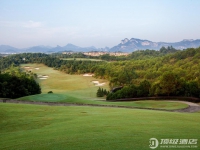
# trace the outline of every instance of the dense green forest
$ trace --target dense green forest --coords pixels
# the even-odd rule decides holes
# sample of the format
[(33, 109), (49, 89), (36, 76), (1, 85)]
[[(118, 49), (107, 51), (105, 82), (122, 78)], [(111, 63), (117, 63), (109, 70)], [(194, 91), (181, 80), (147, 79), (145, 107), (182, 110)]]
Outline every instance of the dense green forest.
[[(124, 61), (115, 62), (104, 65), (99, 66), (96, 75), (100, 77), (107, 77), (111, 80), (111, 84), (114, 84), (114, 86), (123, 84), (123, 77), (122, 79), (119, 77), (124, 75), (124, 74), (133, 70), (137, 76), (137, 79), (132, 80), (133, 83), (138, 84), (143, 80), (146, 79), (150, 81), (150, 82), (154, 82), (165, 72), (170, 71), (180, 76), (180, 78), (184, 78), (187, 80), (199, 80), (200, 71), (199, 54), (200, 48), (196, 49), (189, 49), (185, 51), (178, 52), (174, 54), (165, 55), (165, 56), (148, 59)], [(115, 80), (115, 78), (121, 79), (119, 80)], [(124, 70), (123, 72), (121, 71)]]
[(24, 72), (21, 72), (20, 68), (18, 67), (13, 67), (13, 66), (8, 69), (7, 69), (0, 73), (0, 97), (3, 98), (18, 98), (24, 96), (30, 95), (39, 94), (41, 93), (41, 89), (39, 85), (40, 84), (37, 84), (34, 78), (34, 74), (28, 74)]
[[(118, 92), (122, 91), (126, 94), (118, 94), (120, 96), (116, 96), (117, 94), (111, 93), (108, 95), (108, 99), (128, 97), (153, 96), (165, 95), (168, 96), (174, 95), (177, 96), (189, 96), (200, 97), (199, 93), (200, 83), (200, 48), (190, 48), (182, 51), (174, 49), (173, 47), (168, 47), (166, 48), (162, 47), (159, 51), (151, 50), (142, 50), (136, 51), (127, 56), (118, 57), (114, 56), (103, 55), (95, 58), (103, 59), (108, 61), (89, 61), (63, 60), (62, 58), (70, 57), (75, 58), (81, 57), (88, 58), (88, 57), (81, 54), (66, 55), (60, 54), (52, 54), (50, 55), (38, 53), (28, 53), (6, 56), (8, 57), (1, 57), (0, 60), (1, 66), (1, 70), (6, 68), (13, 64), (17, 66), (23, 63), (42, 63), (48, 66), (53, 68), (64, 72), (69, 74), (73, 74), (94, 73), (96, 78), (102, 78), (106, 79), (110, 81), (110, 89), (121, 86), (125, 87)], [(132, 91), (132, 95), (127, 93), (127, 91)], [(145, 91), (142, 87), (148, 88)], [(134, 91), (137, 93), (133, 95)], [(145, 93), (141, 93), (142, 90)]]
[(127, 84), (122, 88), (121, 89), (116, 91), (117, 92), (112, 92), (107, 95), (107, 100), (112, 100), (126, 98), (132, 98), (145, 97), (164, 96), (172, 96), (191, 97), (195, 97), (200, 98), (200, 87), (197, 81), (193, 80), (188, 81), (183, 78), (180, 78), (179, 76), (172, 72), (165, 72), (159, 79), (158, 81), (151, 83), (149, 81), (145, 80), (139, 83), (141, 84), (137, 85), (136, 85), (132, 83), (131, 84)]

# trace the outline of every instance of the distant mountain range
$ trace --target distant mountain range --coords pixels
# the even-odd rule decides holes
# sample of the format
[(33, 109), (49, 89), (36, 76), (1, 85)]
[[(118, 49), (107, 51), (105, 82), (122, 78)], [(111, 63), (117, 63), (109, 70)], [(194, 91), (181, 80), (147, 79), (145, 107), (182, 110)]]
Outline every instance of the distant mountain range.
[(7, 45), (0, 45), (0, 53), (8, 54), (13, 53), (25, 53), (29, 52), (34, 53), (55, 53), (67, 51), (81, 52), (96, 51), (107, 51), (110, 49), (107, 47), (98, 49), (93, 46), (89, 47), (81, 47), (71, 44), (67, 44), (67, 45), (62, 47), (58, 45), (55, 47), (43, 46), (43, 45), (31, 47), (30, 48), (20, 49)]
[(153, 42), (148, 40), (144, 40), (133, 38), (129, 39), (125, 38), (125, 39), (121, 41), (121, 43), (116, 46), (115, 46), (109, 50), (113, 52), (115, 51), (130, 52), (137, 50), (144, 50), (149, 49), (158, 50), (162, 47), (173, 46), (175, 48), (180, 50), (188, 48), (196, 48), (200, 46), (200, 39), (195, 40), (191, 39), (188, 40), (186, 39), (179, 42), (170, 43), (164, 42)]
[(106, 47), (104, 48), (97, 48), (93, 46), (89, 47), (81, 47), (71, 44), (66, 44), (68, 45), (62, 47), (58, 45), (56, 47), (42, 46), (36, 46), (28, 48), (23, 49), (19, 49), (8, 45), (0, 45), (0, 53), (6, 54), (13, 53), (23, 53), (27, 52), (38, 53), (36, 52), (45, 53), (54, 53), (66, 51), (82, 52), (95, 51), (106, 51), (115, 52), (119, 51), (124, 52), (132, 52), (136, 50), (143, 50), (148, 49), (159, 50), (162, 46), (166, 47), (168, 46), (172, 46), (177, 49), (195, 48), (199, 47), (200, 45), (200, 39), (195, 40), (191, 39), (187, 40), (183, 40), (179, 42), (170, 43), (164, 42), (153, 42), (148, 40), (144, 40), (133, 38), (130, 39), (126, 38), (125, 39), (121, 41), (121, 43), (111, 48)]

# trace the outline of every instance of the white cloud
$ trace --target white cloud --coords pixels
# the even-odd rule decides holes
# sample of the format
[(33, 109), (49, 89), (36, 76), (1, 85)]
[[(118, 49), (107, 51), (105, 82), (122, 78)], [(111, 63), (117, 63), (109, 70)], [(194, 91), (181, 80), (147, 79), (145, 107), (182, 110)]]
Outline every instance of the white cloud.
[(28, 28), (38, 28), (43, 26), (44, 25), (40, 22), (36, 22), (31, 20), (27, 22), (25, 22), (23, 23), (23, 27)]
[(43, 27), (43, 23), (41, 22), (36, 22), (31, 20), (29, 21), (20, 21), (22, 22), (18, 21), (0, 21), (0, 26), (5, 27), (11, 27), (14, 28), (12, 27), (18, 28), (16, 27), (31, 28), (36, 28)]

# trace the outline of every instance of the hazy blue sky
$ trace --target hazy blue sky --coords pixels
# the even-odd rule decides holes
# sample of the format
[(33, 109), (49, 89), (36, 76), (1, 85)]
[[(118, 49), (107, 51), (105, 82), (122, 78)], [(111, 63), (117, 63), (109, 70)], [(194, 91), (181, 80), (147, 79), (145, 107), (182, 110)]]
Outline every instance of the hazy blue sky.
[(135, 38), (146, 39), (157, 42), (159, 41), (172, 42), (180, 41), (183, 39), (200, 39), (200, 0), (0, 0), (0, 45), (9, 45), (21, 48), (39, 45), (45, 45), (54, 46), (58, 45), (63, 46), (69, 43), (84, 47), (90, 46), (101, 47), (107, 46), (111, 47), (118, 44), (123, 38)]

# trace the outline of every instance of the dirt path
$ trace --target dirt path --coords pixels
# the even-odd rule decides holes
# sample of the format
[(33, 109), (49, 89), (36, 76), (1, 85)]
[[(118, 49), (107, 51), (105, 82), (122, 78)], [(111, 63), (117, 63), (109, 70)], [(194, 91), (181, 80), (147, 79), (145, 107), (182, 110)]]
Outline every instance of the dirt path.
[(176, 112), (189, 112), (187, 113), (198, 112), (199, 111), (200, 113), (200, 105), (199, 105), (195, 103), (184, 101), (170, 101), (173, 102), (179, 102), (184, 103), (188, 105), (188, 107), (183, 109), (177, 110), (173, 110)]
[[(100, 107), (104, 107), (121, 108), (135, 109), (139, 109), (156, 110), (162, 111), (177, 112), (185, 112), (189, 113), (196, 112), (200, 111), (200, 105), (191, 102), (181, 101), (169, 101), (172, 102), (179, 102), (187, 104), (188, 106), (187, 108), (175, 110), (158, 109), (152, 108), (146, 108), (126, 106), (107, 105), (95, 104), (85, 104), (69, 103), (65, 103), (49, 102), (39, 102), (29, 101), (25, 101), (10, 99), (12, 100), (6, 100), (6, 103), (13, 103), (30, 104), (42, 105), (57, 106), (87, 106)], [(0, 102), (3, 102), (2, 98), (1, 100), (0, 98)]]

